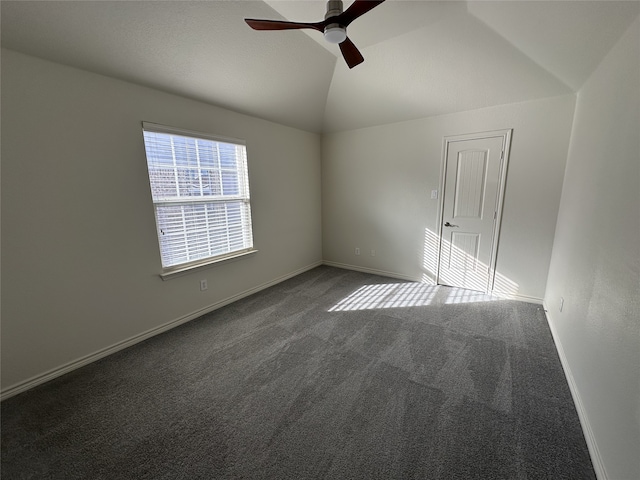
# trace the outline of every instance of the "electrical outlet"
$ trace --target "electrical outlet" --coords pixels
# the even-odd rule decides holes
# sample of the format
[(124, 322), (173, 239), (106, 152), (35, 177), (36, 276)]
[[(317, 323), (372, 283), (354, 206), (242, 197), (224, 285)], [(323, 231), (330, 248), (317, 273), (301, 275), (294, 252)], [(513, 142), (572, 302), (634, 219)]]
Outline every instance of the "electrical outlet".
[(358, 255), (356, 256), (360, 255), (360, 249), (359, 247), (355, 247), (355, 255)]
[(560, 297), (559, 310), (561, 313), (563, 310), (564, 302), (564, 298), (562, 297)]
[(431, 199), (437, 199), (438, 197), (438, 191), (436, 190), (432, 190), (431, 193)]
[(201, 281), (200, 279), (200, 291), (204, 291), (207, 290), (208, 286), (207, 281), (206, 279), (202, 279)]
[(373, 257), (375, 257), (376, 253), (375, 249), (371, 249), (370, 254)]

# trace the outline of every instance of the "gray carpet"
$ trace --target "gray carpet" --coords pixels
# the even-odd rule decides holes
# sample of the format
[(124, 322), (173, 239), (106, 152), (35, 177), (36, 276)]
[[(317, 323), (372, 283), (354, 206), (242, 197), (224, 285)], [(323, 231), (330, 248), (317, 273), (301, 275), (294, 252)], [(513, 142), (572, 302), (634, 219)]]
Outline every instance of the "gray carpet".
[(579, 420), (541, 306), (513, 301), (491, 301), (481, 294), (444, 287), (433, 287), (328, 267), (320, 267), (3, 402), (2, 405), (2, 479), (441, 479), (595, 479)]

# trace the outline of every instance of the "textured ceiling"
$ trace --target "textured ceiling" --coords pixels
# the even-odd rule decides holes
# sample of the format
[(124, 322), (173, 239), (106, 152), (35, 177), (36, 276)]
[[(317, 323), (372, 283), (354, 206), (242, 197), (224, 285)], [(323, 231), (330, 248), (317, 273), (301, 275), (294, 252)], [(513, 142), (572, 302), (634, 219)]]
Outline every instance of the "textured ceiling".
[(153, 87), (294, 127), (317, 132), (350, 129), (565, 94), (576, 91), (639, 13), (640, 2), (588, 1), (539, 2), (535, 1), (485, 2), (388, 0), (350, 25), (349, 36), (365, 56), (365, 62), (350, 71), (345, 65), (336, 46), (326, 44), (318, 31), (255, 32), (245, 25), (243, 18), (287, 19), (297, 21), (319, 21), (324, 17), (325, 1), (78, 1), (1, 1), (2, 47), (99, 73)]

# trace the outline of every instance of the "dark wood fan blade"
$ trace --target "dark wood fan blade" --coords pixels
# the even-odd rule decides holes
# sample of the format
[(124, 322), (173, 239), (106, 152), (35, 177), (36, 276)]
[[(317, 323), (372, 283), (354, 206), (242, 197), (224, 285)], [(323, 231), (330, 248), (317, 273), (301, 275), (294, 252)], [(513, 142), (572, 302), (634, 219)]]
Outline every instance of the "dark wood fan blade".
[(314, 29), (322, 32), (324, 28), (324, 22), (311, 23), (299, 22), (293, 22), (274, 20), (244, 19), (249, 26), (255, 30), (277, 30), (300, 29), (306, 29), (304, 28)]
[(337, 21), (339, 24), (346, 27), (354, 20), (364, 14), (368, 12), (380, 4), (384, 2), (384, 0), (355, 0), (348, 8), (348, 9), (338, 16)]
[(343, 42), (339, 44), (340, 49), (347, 64), (350, 69), (364, 61), (364, 57), (363, 57), (357, 48), (349, 38), (346, 38)]

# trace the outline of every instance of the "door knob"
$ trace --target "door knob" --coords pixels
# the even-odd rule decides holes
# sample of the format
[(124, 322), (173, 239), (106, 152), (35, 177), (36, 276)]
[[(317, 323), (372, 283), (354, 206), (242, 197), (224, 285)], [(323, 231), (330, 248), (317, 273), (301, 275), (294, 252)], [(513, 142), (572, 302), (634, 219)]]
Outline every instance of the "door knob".
[(448, 222), (447, 222), (443, 225), (446, 227), (460, 227), (457, 225), (455, 225)]

